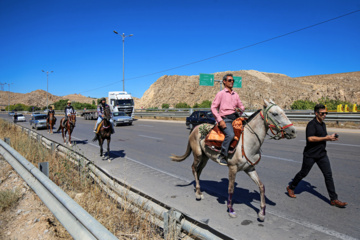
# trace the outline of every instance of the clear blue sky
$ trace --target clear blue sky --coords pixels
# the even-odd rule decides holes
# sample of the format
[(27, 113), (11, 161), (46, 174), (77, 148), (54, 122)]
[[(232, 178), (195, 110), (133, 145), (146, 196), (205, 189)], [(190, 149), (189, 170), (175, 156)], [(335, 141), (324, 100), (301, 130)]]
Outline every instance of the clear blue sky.
[[(11, 87), (12, 92), (26, 93), (39, 89), (47, 90), (46, 74), (40, 70), (55, 71), (49, 75), (49, 93), (60, 96), (76, 93), (93, 97), (107, 96), (107, 91), (122, 91), (122, 39), (119, 35), (113, 34), (113, 30), (133, 36), (125, 39), (125, 90), (140, 98), (149, 87), (162, 75), (194, 75), (224, 71), (253, 70), (286, 74), (290, 77), (360, 71), (360, 11), (338, 19), (279, 38), (249, 47), (246, 47), (360, 9), (360, 0), (307, 0), (297, 1), (281, 0), (277, 1), (259, 0), (206, 0), (202, 1), (190, 0), (149, 0), (145, 1), (131, 0), (85, 0), (38, 1), (16, 0), (0, 0), (0, 83), (14, 83)], [(3, 89), (8, 90), (7, 84)]]

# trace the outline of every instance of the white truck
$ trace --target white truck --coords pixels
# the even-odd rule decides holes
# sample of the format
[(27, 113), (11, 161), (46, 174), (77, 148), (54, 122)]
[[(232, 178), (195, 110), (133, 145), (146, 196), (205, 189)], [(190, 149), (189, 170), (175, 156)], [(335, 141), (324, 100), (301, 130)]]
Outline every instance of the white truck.
[(127, 115), (133, 118), (134, 118), (134, 101), (130, 93), (128, 93), (124, 91), (114, 91), (108, 93), (108, 99), (109, 103), (108, 103), (110, 107), (112, 112), (123, 112)]

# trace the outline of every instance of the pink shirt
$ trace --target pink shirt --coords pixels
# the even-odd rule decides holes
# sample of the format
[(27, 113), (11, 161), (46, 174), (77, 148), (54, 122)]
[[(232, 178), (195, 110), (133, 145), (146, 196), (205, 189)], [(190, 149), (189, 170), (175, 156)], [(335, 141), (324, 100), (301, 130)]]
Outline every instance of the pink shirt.
[(244, 112), (245, 108), (239, 97), (239, 95), (235, 92), (233, 91), (231, 92), (226, 88), (221, 91), (217, 93), (213, 102), (211, 106), (211, 110), (215, 118), (215, 119), (218, 123), (223, 120), (222, 117), (235, 113), (235, 108), (240, 108)]

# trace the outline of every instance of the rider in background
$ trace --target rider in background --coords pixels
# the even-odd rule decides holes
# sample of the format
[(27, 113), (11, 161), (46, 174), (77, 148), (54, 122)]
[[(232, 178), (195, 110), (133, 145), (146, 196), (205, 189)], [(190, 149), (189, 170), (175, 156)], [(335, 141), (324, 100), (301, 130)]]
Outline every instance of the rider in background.
[(63, 127), (67, 126), (66, 125), (67, 119), (68, 121), (68, 117), (71, 113), (75, 113), (75, 111), (73, 107), (72, 105), (71, 107), (71, 102), (70, 99), (67, 103), (67, 107), (66, 105), (64, 112), (65, 112), (65, 120), (63, 122)]
[[(108, 104), (106, 104), (106, 98), (101, 98), (100, 103), (99, 103), (97, 108), (98, 118), (94, 128), (94, 132), (96, 133), (99, 124), (100, 124), (104, 117), (104, 112), (105, 108), (109, 108), (110, 111), (110, 108)], [(113, 120), (114, 119), (110, 118), (110, 122), (112, 126), (112, 134), (114, 134), (114, 127)], [(110, 114), (112, 114), (111, 111)]]
[(224, 134), (225, 138), (222, 144), (221, 152), (217, 159), (218, 163), (222, 165), (227, 165), (228, 152), (230, 144), (234, 137), (234, 131), (232, 126), (232, 122), (239, 116), (235, 112), (244, 112), (245, 108), (237, 93), (232, 90), (234, 82), (233, 74), (226, 74), (223, 78), (224, 89), (216, 94), (215, 98), (211, 106), (211, 111), (215, 117), (219, 127)]
[(47, 123), (49, 121), (50, 113), (53, 113), (54, 115), (53, 114), (54, 118), (54, 126), (56, 124), (57, 118), (55, 117), (55, 112), (52, 107), (53, 106), (49, 106), (49, 109), (47, 115)]
[(17, 112), (15, 112), (14, 115), (13, 119), (14, 117), (14, 123), (16, 123), (18, 119)]

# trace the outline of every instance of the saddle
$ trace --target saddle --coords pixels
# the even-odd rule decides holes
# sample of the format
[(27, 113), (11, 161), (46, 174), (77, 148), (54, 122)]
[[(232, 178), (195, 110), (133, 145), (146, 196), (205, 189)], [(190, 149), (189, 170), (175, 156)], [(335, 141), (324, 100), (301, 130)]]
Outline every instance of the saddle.
[(101, 128), (107, 129), (107, 128), (111, 127), (111, 123), (109, 126), (105, 127), (103, 126), (104, 122), (104, 120), (102, 120), (98, 126), (96, 130), (96, 134), (98, 134)]
[[(219, 125), (215, 125), (210, 131), (205, 138), (205, 145), (210, 149), (218, 152), (221, 151), (222, 142), (224, 141), (225, 137), (224, 133), (222, 132), (218, 126)], [(240, 117), (235, 120), (234, 120), (232, 124), (234, 131), (235, 136), (231, 143), (229, 148), (229, 152), (230, 154), (234, 153), (237, 145), (239, 141), (244, 128), (243, 126), (243, 122), (247, 119), (243, 117)]]

